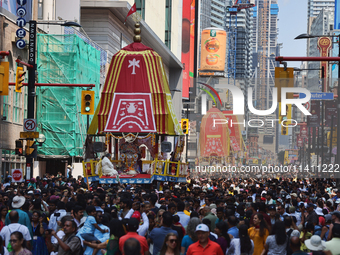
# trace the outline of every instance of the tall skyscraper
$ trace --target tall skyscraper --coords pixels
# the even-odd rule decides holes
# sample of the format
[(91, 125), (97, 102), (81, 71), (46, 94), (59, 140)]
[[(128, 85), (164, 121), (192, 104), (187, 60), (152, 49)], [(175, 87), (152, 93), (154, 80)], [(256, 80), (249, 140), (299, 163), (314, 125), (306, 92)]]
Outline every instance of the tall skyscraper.
[(277, 42), (278, 30), (277, 25), (279, 8), (278, 5), (278, 0), (256, 0), (256, 5), (253, 11), (253, 32), (252, 36), (253, 66), (252, 68), (253, 72), (252, 79), (255, 92), (253, 95), (253, 99), (255, 99), (257, 109), (263, 110), (267, 109), (271, 106), (272, 98), (272, 94), (270, 93), (271, 87), (273, 87), (275, 82), (274, 75), (276, 63), (275, 59), (278, 45)]
[(308, 0), (308, 7), (307, 14), (308, 18), (315, 17), (317, 17), (321, 10), (325, 8), (332, 8), (334, 9), (335, 4), (335, 0)]
[(225, 18), (226, 2), (228, 1), (224, 0), (210, 0), (211, 2), (211, 26), (224, 29), (225, 22)]
[[(235, 78), (239, 80), (242, 79), (249, 79), (251, 74), (252, 58), (252, 49), (253, 17), (253, 8), (250, 8), (241, 10), (237, 13), (237, 25), (235, 21), (236, 15), (230, 15), (230, 11), (226, 11), (225, 27), (224, 29), (228, 32), (230, 32), (230, 27), (237, 26), (236, 39), (236, 56)], [(231, 48), (235, 47), (235, 43), (233, 40), (230, 46), (228, 43), (227, 52)], [(230, 7), (233, 5), (234, 0), (227, 0), (227, 6)], [(233, 35), (228, 34), (228, 37)], [(229, 37), (228, 42), (230, 42)]]
[[(254, 107), (259, 110), (268, 110), (272, 105), (272, 89), (275, 84), (275, 67), (279, 64), (274, 60), (278, 53), (279, 47), (277, 40), (278, 34), (278, 30), (277, 25), (279, 8), (278, 5), (278, 0), (256, 0), (255, 6), (253, 9), (253, 18), (252, 49), (253, 59), (251, 85), (253, 88), (253, 95), (252, 95)], [(267, 123), (262, 126), (257, 128), (258, 140), (259, 146), (271, 151), (276, 151), (278, 139), (277, 132), (278, 134), (277, 127), (275, 120), (277, 115), (275, 114), (265, 116), (254, 116), (250, 115), (248, 119), (261, 119), (263, 123)], [(269, 120), (273, 120), (273, 125), (268, 125)]]

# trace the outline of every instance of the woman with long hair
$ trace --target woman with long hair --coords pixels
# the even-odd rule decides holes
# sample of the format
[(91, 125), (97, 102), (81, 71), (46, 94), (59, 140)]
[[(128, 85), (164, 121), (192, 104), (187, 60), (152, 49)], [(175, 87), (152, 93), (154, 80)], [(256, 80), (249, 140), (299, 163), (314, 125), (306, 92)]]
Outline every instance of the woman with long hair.
[(197, 238), (195, 232), (196, 228), (200, 223), (201, 225), (201, 220), (198, 218), (194, 217), (189, 220), (186, 230), (186, 235), (183, 237), (181, 245), (181, 254), (186, 255), (187, 250), (190, 245), (197, 241)]
[(269, 234), (268, 228), (266, 223), (261, 213), (258, 213), (254, 215), (253, 220), (253, 224), (254, 226), (248, 229), (248, 233), (249, 237), (253, 240), (254, 244), (254, 255), (261, 255), (267, 238)]
[(105, 242), (98, 244), (93, 243), (85, 241), (83, 241), (84, 244), (92, 248), (97, 249), (105, 249), (107, 250), (106, 255), (121, 255), (121, 251), (119, 249), (119, 240), (122, 236), (126, 234), (125, 228), (123, 224), (120, 220), (116, 219), (112, 219), (109, 223), (110, 233), (110, 239)]
[(47, 225), (43, 222), (43, 218), (40, 213), (39, 211), (34, 211), (31, 218), (31, 222), (33, 233), (33, 244), (32, 251), (33, 255), (47, 255), (49, 254), (44, 237), (43, 238), (44, 232), (47, 228)]
[(5, 222), (6, 216), (8, 212), (8, 207), (6, 205), (2, 205), (0, 208), (0, 218), (1, 216), (0, 223), (0, 232), (5, 225)]
[(267, 238), (263, 249), (262, 254), (263, 255), (267, 253), (267, 255), (286, 255), (287, 253), (287, 244), (288, 240), (285, 228), (285, 225), (283, 221), (277, 221), (272, 228), (271, 233)]
[(176, 234), (174, 233), (168, 233), (165, 238), (163, 244), (163, 245), (159, 253), (157, 254), (162, 255), (180, 255), (180, 249), (179, 240)]
[(250, 238), (248, 234), (248, 226), (244, 224), (243, 224), (239, 226), (239, 238), (234, 238), (232, 239), (230, 244), (230, 248), (227, 250), (226, 255), (252, 255), (254, 251), (254, 244), (252, 240)]
[(9, 241), (12, 247), (13, 251), (10, 252), (9, 255), (32, 255), (32, 254), (29, 250), (25, 248), (25, 240), (22, 233), (18, 231), (16, 231), (11, 234), (10, 239)]
[(230, 247), (230, 244), (232, 237), (227, 231), (228, 231), (228, 226), (226, 222), (222, 221), (218, 223), (217, 222), (215, 229), (215, 233), (216, 233), (218, 237), (217, 242), (221, 247), (223, 252), (223, 254), (225, 254), (227, 249)]

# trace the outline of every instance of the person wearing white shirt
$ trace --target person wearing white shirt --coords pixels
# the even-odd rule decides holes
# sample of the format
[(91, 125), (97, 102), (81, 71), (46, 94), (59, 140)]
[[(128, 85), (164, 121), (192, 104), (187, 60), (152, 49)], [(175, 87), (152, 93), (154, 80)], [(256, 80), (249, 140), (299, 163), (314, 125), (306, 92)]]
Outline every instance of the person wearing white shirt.
[[(145, 212), (142, 213), (143, 224), (139, 226), (139, 229), (138, 227), (137, 232), (139, 235), (144, 237), (149, 227), (149, 220)], [(130, 211), (126, 214), (125, 218), (127, 219), (131, 218), (132, 214), (133, 216), (134, 210), (135, 209), (130, 209)]]
[(58, 225), (58, 221), (60, 222), (63, 216), (64, 217), (67, 213), (65, 209), (65, 203), (60, 201), (57, 205), (57, 210), (51, 215), (48, 227), (50, 229), (52, 229), (57, 232), (59, 230)]
[(0, 234), (2, 238), (5, 243), (5, 247), (7, 247), (12, 233), (18, 231), (22, 233), (24, 238), (26, 241), (26, 245), (29, 250), (31, 247), (31, 242), (30, 244), (31, 238), (31, 236), (28, 228), (24, 225), (18, 223), (19, 217), (19, 215), (17, 211), (11, 211), (9, 215), (9, 219), (11, 220), (11, 224), (8, 225), (4, 227), (3, 228), (0, 233)]
[(102, 171), (103, 175), (114, 176), (112, 175), (117, 175), (118, 173), (114, 168), (114, 167), (111, 161), (110, 160), (111, 155), (109, 153), (107, 154), (106, 154), (104, 158), (102, 160)]

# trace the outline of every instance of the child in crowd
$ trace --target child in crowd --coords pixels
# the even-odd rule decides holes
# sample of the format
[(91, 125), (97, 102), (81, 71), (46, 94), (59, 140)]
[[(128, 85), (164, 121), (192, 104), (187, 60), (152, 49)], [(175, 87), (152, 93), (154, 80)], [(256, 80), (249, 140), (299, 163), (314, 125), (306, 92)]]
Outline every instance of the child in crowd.
[(87, 206), (86, 209), (88, 216), (84, 224), (83, 228), (83, 232), (81, 235), (82, 238), (86, 241), (90, 242), (94, 241), (96, 242), (100, 241), (94, 236), (95, 229), (99, 230), (100, 232), (104, 233), (108, 232), (108, 229), (104, 230), (98, 226), (96, 219), (95, 220), (96, 214), (96, 208), (93, 206)]

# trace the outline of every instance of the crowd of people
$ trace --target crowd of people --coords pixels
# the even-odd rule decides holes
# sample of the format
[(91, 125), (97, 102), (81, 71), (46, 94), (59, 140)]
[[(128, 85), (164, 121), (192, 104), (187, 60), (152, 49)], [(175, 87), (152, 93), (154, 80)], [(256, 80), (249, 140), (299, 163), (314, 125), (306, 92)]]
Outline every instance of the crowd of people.
[(187, 178), (187, 183), (156, 183), (155, 185), (121, 184), (104, 185), (94, 181), (89, 188), (80, 175), (78, 179), (47, 175), (42, 177), (32, 178), (29, 183), (14, 183), (7, 177), (1, 185), (0, 196), (0, 254), (18, 255), (77, 254), (96, 255), (104, 254), (111, 255), (149, 255), (180, 255), (213, 254), (220, 255), (243, 255), (247, 254), (262, 255), (298, 255), (313, 254), (340, 255), (340, 198), (340, 189), (336, 189), (336, 181), (326, 179), (235, 179), (219, 178), (213, 179)]

